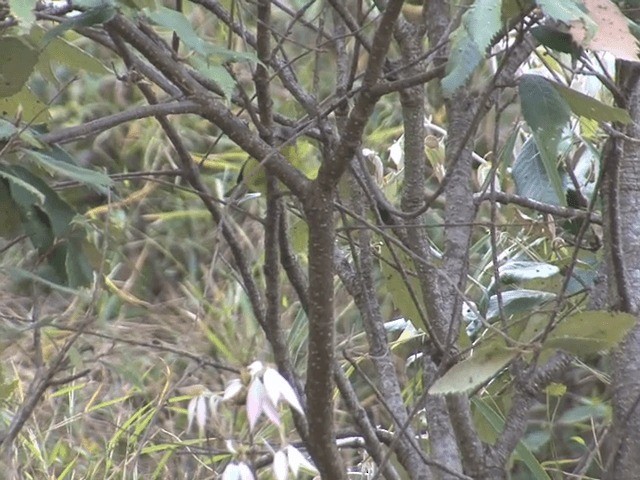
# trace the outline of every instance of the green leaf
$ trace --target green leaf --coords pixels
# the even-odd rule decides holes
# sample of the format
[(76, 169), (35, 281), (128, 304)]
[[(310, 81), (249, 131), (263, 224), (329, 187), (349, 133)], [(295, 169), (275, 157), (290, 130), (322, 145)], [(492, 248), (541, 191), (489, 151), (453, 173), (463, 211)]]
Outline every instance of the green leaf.
[(8, 383), (4, 383), (4, 382), (0, 384), (0, 401), (4, 401), (8, 399), (14, 391), (15, 391), (19, 384), (19, 380), (16, 379)]
[(516, 187), (516, 194), (545, 203), (553, 205), (561, 205), (558, 197), (553, 188), (542, 163), (540, 153), (533, 137), (529, 137), (520, 151), (512, 168), (512, 174)]
[(22, 219), (19, 208), (13, 199), (10, 194), (10, 188), (8, 182), (4, 179), (0, 179), (0, 204), (3, 208), (0, 208), (0, 236), (7, 238), (11, 238), (19, 232), (22, 224)]
[(480, 52), (485, 52), (490, 45), (494, 37), (502, 30), (501, 13), (502, 0), (476, 0), (470, 10), (464, 15), (463, 20), (467, 30), (470, 36), (477, 45)]
[(501, 17), (503, 22), (506, 23), (510, 20), (521, 15), (523, 12), (527, 12), (531, 10), (535, 5), (534, 0), (503, 0), (502, 7), (502, 15)]
[(26, 123), (43, 123), (49, 121), (51, 117), (47, 106), (31, 92), (26, 84), (19, 92), (9, 97), (4, 98), (0, 97), (0, 117), (17, 118), (20, 111), (20, 118)]
[(605, 311), (588, 311), (574, 314), (562, 320), (551, 332), (543, 344), (543, 348), (559, 348), (577, 356), (588, 355), (607, 350), (617, 345), (636, 324), (636, 317), (630, 314)]
[(35, 248), (37, 248), (40, 252), (44, 252), (49, 249), (53, 245), (55, 237), (48, 219), (43, 210), (36, 206), (31, 206), (21, 209), (23, 213), (23, 227), (25, 231)]
[(630, 123), (632, 120), (628, 112), (624, 109), (604, 104), (594, 98), (560, 84), (553, 82), (552, 85), (562, 96), (569, 106), (572, 112), (577, 115), (601, 122), (617, 122), (625, 124)]
[(422, 321), (418, 308), (412, 298), (411, 293), (412, 291), (418, 302), (422, 302), (423, 299), (419, 281), (415, 276), (411, 275), (413, 263), (406, 255), (396, 250), (396, 256), (399, 262), (406, 272), (407, 281), (404, 280), (400, 270), (400, 266), (396, 264), (388, 246), (386, 244), (381, 247), (380, 260), (380, 268), (385, 290), (391, 295), (392, 301), (396, 308), (401, 312), (402, 316), (410, 321), (415, 325), (426, 330), (426, 328)]
[(180, 38), (183, 43), (198, 53), (205, 56), (207, 55), (207, 45), (194, 29), (191, 23), (182, 12), (181, 12), (161, 6), (154, 10), (147, 9), (143, 12), (155, 23), (174, 31)]
[(22, 207), (27, 210), (35, 206), (41, 209), (46, 215), (53, 234), (57, 237), (62, 237), (68, 232), (70, 224), (75, 216), (75, 212), (65, 201), (60, 198), (58, 194), (41, 179), (23, 167), (19, 166), (0, 166), (0, 176), (7, 178), (10, 182), (10, 186), (12, 198)]
[(226, 98), (230, 98), (236, 86), (235, 79), (232, 77), (224, 66), (212, 64), (197, 57), (190, 58), (191, 65), (198, 71), (215, 82), (221, 89)]
[(510, 261), (499, 267), (499, 272), (500, 280), (506, 283), (511, 283), (525, 281), (540, 278), (547, 278), (560, 272), (557, 266), (542, 262), (524, 261)]
[(21, 24), (27, 25), (33, 22), (35, 18), (33, 10), (35, 9), (36, 0), (9, 0), (10, 10), (13, 16), (19, 20)]
[(611, 406), (599, 403), (593, 403), (595, 404), (580, 405), (572, 408), (563, 413), (557, 420), (560, 423), (575, 425), (581, 422), (589, 421), (592, 419), (610, 419), (612, 414), (611, 410)]
[(39, 189), (35, 187), (28, 181), (23, 180), (20, 176), (14, 175), (15, 169), (20, 169), (23, 167), (7, 167), (0, 165), (0, 176), (8, 181), (12, 197), (17, 203), (27, 206), (34, 204), (44, 205), (45, 200), (45, 196)]
[(451, 368), (430, 387), (429, 394), (441, 394), (460, 393), (472, 390), (489, 381), (503, 369), (518, 355), (518, 351), (514, 349), (507, 349), (504, 345), (501, 339), (497, 341), (492, 341), (475, 349), (470, 357), (463, 360)]
[(174, 31), (187, 46), (197, 53), (205, 57), (216, 56), (220, 57), (225, 60), (246, 60), (256, 62), (257, 58), (252, 53), (237, 52), (205, 42), (201, 37), (194, 29), (191, 23), (183, 13), (164, 7), (159, 7), (155, 10), (145, 9), (144, 13), (155, 23), (166, 28)]
[(571, 54), (573, 58), (578, 58), (582, 49), (573, 41), (573, 37), (568, 33), (546, 25), (540, 25), (531, 29), (531, 34), (543, 45), (550, 49), (566, 53)]
[(93, 278), (93, 271), (83, 250), (82, 243), (82, 239), (78, 237), (72, 237), (69, 241), (67, 247), (65, 263), (65, 268), (67, 280), (67, 285), (72, 288), (76, 288), (90, 285)]
[(136, 10), (141, 10), (145, 8), (155, 8), (157, 3), (153, 0), (117, 0), (117, 3), (120, 5), (135, 9)]
[(38, 52), (19, 38), (15, 37), (0, 37), (0, 97), (9, 97), (19, 92), (23, 87), (29, 78), (38, 60)]
[(28, 155), (34, 162), (46, 170), (54, 172), (71, 179), (76, 180), (91, 187), (107, 187), (111, 185), (112, 181), (108, 176), (103, 173), (90, 170), (58, 159), (53, 156), (53, 151), (33, 150), (25, 150), (21, 150)]
[(559, 134), (570, 119), (570, 108), (549, 80), (539, 75), (525, 74), (520, 77), (519, 86), (520, 101), (523, 115), (527, 123), (534, 133), (540, 132), (543, 133)]
[(472, 39), (463, 24), (452, 35), (452, 45), (448, 62), (446, 68), (447, 74), (441, 81), (444, 95), (450, 97), (456, 90), (464, 85), (483, 60), (483, 55), (475, 41)]
[(67, 20), (47, 32), (42, 40), (45, 44), (69, 30), (80, 27), (89, 27), (95, 25), (104, 23), (111, 19), (116, 13), (115, 7), (109, 3), (101, 3), (76, 16), (71, 17)]
[[(501, 293), (503, 313), (506, 317), (516, 314), (530, 311), (555, 298), (555, 294), (547, 292), (532, 290), (522, 289), (518, 290), (506, 291)], [(486, 315), (487, 320), (499, 318), (500, 314), (497, 295), (493, 295), (490, 299)]]
[(563, 130), (570, 120), (570, 108), (563, 98), (547, 79), (541, 76), (528, 74), (521, 76), (519, 84), (519, 93), (522, 112), (525, 120), (532, 130), (542, 161), (546, 173), (562, 206), (566, 205), (561, 177), (558, 172), (557, 163), (558, 148)]
[[(524, 463), (532, 474), (531, 480), (552, 480), (542, 466), (522, 440), (520, 440), (517, 445), (515, 451), (516, 457)], [(471, 400), (474, 406), (480, 414), (484, 417), (494, 430), (496, 436), (500, 434), (504, 429), (505, 420), (502, 416), (481, 399), (473, 398)]]
[[(99, 75), (110, 72), (100, 61), (90, 54), (61, 37), (58, 37), (51, 40), (41, 52), (38, 64), (38, 70), (49, 79), (51, 77), (46, 73), (50, 68), (51, 63), (63, 64), (78, 72), (82, 72), (91, 73)], [(46, 31), (36, 24), (31, 28), (29, 36), (32, 43), (39, 45), (43, 43)]]
[(38, 275), (32, 273), (23, 269), (15, 268), (9, 268), (7, 274), (12, 278), (19, 280), (26, 280), (35, 282), (61, 292), (75, 296), (80, 296), (80, 298), (85, 298), (88, 296), (76, 289), (69, 288), (51, 281)]
[(587, 17), (586, 13), (572, 0), (565, 0), (561, 1), (555, 0), (537, 0), (538, 5), (544, 13), (554, 19), (567, 23), (577, 20), (586, 19)]
[(6, 142), (12, 137), (18, 133), (18, 128), (12, 123), (0, 118), (0, 141)]

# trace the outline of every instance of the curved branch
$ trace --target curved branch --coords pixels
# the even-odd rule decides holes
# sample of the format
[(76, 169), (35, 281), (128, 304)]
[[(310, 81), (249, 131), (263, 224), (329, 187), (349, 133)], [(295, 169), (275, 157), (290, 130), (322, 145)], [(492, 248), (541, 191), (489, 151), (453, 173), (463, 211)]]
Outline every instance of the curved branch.
[(39, 137), (41, 141), (51, 144), (57, 143), (62, 144), (78, 140), (92, 135), (96, 135), (125, 123), (143, 118), (179, 114), (197, 114), (202, 112), (202, 108), (200, 104), (191, 100), (181, 100), (164, 103), (160, 103), (151, 105), (143, 105), (121, 112), (90, 121), (78, 126), (71, 127), (53, 132), (44, 134)]

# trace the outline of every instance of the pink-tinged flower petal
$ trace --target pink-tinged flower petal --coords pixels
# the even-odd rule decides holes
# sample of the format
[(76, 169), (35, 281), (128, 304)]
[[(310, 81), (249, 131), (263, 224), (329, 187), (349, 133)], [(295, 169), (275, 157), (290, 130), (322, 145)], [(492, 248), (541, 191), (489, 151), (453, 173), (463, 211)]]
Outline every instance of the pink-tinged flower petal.
[(314, 474), (319, 474), (319, 473), (315, 466), (307, 460), (301, 452), (293, 446), (290, 445), (286, 447), (290, 470), (296, 476), (301, 468), (309, 473)]
[(196, 413), (197, 401), (199, 397), (195, 397), (190, 400), (188, 407), (187, 414), (188, 412), (188, 422), (187, 431), (190, 432)]
[(237, 449), (235, 448), (233, 440), (231, 440), (227, 439), (226, 441), (225, 439), (225, 446), (229, 452), (235, 454), (237, 453)]
[(240, 476), (239, 465), (235, 463), (231, 463), (226, 466), (226, 467), (222, 475), (222, 480), (240, 480)]
[(281, 422), (280, 419), (280, 415), (276, 406), (275, 407), (269, 398), (265, 393), (263, 400), (262, 406), (262, 410), (272, 423), (279, 426)]
[(276, 406), (281, 396), (281, 388), (283, 381), (286, 385), (286, 381), (274, 368), (267, 368), (264, 373), (263, 378), (263, 382), (267, 393), (272, 403)]
[(251, 383), (248, 390), (247, 395), (246, 405), (250, 428), (252, 431), (263, 410), (264, 399), (267, 398), (261, 381), (256, 378)]
[(239, 478), (242, 480), (255, 480), (255, 478), (252, 471), (248, 465), (244, 463), (240, 463), (242, 464), (239, 464), (240, 476)]
[(207, 417), (207, 402), (204, 396), (197, 397), (195, 417), (196, 417), (196, 422), (200, 430), (203, 434), (206, 423)]
[(243, 387), (242, 383), (240, 379), (236, 378), (229, 381), (227, 385), (223, 396), (223, 400), (226, 401), (231, 399), (237, 396), (241, 391)]
[(264, 366), (262, 362), (258, 361), (254, 361), (248, 366), (248, 370), (251, 375), (251, 376), (255, 376), (256, 374), (261, 373), (264, 368)]
[(279, 399), (282, 398), (293, 408), (301, 414), (304, 414), (302, 407), (298, 399), (296, 394), (291, 386), (283, 376), (273, 368), (267, 368), (263, 376), (263, 381), (268, 395), (274, 405), (277, 405)]
[(272, 467), (276, 480), (286, 480), (288, 473), (288, 461), (287, 456), (284, 451), (279, 451), (274, 454)]

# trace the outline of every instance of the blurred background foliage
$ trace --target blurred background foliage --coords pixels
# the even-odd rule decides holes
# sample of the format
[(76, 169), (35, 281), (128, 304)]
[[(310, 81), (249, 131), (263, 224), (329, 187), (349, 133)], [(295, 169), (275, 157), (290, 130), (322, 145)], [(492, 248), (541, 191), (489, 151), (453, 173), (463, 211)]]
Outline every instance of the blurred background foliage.
[[(60, 377), (80, 376), (49, 390), (22, 432), (10, 463), (20, 478), (188, 478), (207, 478), (232, 458), (260, 459), (271, 452), (255, 439), (277, 442), (279, 431), (272, 425), (251, 433), (239, 405), (230, 405), (205, 440), (188, 428), (188, 399), (209, 392), (220, 392), (254, 360), (272, 361), (269, 346), (255, 321), (228, 248), (197, 193), (182, 179), (175, 153), (154, 118), (144, 118), (78, 136), (53, 148), (42, 138), (146, 103), (119, 57), (90, 39), (117, 9), (132, 18), (144, 14), (169, 44), (175, 30), (183, 43), (178, 55), (221, 88), (229, 106), (232, 94), (254, 95), (251, 73), (256, 55), (202, 8), (185, 1), (184, 15), (171, 10), (173, 2), (146, 1), (90, 2), (73, 1), (82, 13), (55, 27), (42, 16), (35, 22), (30, 2), (10, 2), (0, 17), (5, 24), (0, 34), (0, 71), (6, 80), (0, 89), (0, 269), (2, 273), (0, 414), (5, 424), (28, 394), (26, 390), (38, 367), (53, 357), (88, 317), (93, 321), (68, 351)], [(529, 61), (518, 87), (505, 89), (499, 113), (485, 116), (475, 136), (474, 185), (478, 196), (494, 191), (520, 195), (559, 208), (601, 207), (592, 194), (599, 174), (599, 151), (604, 136), (597, 122), (628, 122), (625, 112), (607, 107), (611, 97), (588, 77), (569, 79), (570, 93), (550, 79), (569, 75), (563, 64), (579, 54), (567, 38), (541, 30), (536, 37), (541, 45)], [(479, 338), (489, 345), (496, 337), (481, 319), (503, 322), (504, 332), (524, 343), (532, 339), (553, 312), (556, 294), (569, 296), (559, 317), (583, 311), (601, 259), (601, 232), (597, 221), (580, 234), (583, 217), (562, 219), (514, 204), (498, 205), (479, 201), (472, 239), (463, 348)], [(614, 336), (599, 332), (566, 348), (582, 354), (562, 383), (548, 386), (513, 462), (513, 478), (558, 478), (565, 467), (574, 465), (607, 428), (609, 417), (607, 359), (597, 353), (618, 341), (627, 324), (620, 318), (621, 327)], [(170, 119), (196, 161), (205, 184), (234, 224), (255, 278), (262, 279), (265, 204), (258, 181), (246, 180), (246, 190), (229, 203), (224, 196), (235, 187), (248, 156), (208, 121), (196, 115), (174, 115)], [(411, 295), (414, 274), (411, 262), (374, 235), (379, 256), (378, 287), (407, 403), (418, 397), (423, 389), (417, 358), (424, 338), (419, 309)], [(403, 179), (402, 124), (397, 93), (382, 97), (368, 123), (363, 142), (368, 166), (383, 192), (397, 205)], [(443, 178), (446, 113), (442, 98), (472, 77), (472, 89), (494, 76), (497, 62), (479, 55), (452, 60), (443, 85), (429, 85), (426, 153), (430, 165), (426, 188), (434, 192)], [(335, 57), (313, 30), (293, 20), (284, 8), (274, 10), (274, 28), (287, 34), (286, 51), (299, 82), (327, 103), (335, 101)], [(349, 353), (344, 363), (369, 414), (382, 426), (389, 421), (365, 378), (369, 369), (361, 320), (352, 300), (336, 279), (338, 349)], [(473, 380), (475, 388), (498, 376), (483, 393), (473, 397), (476, 424), (484, 441), (495, 439), (510, 399), (508, 372), (501, 371), (506, 363)], [(295, 368), (305, 370), (306, 319), (292, 287), (282, 288), (282, 315)], [(284, 152), (288, 160), (313, 179), (323, 148), (310, 134)], [(292, 196), (286, 201), (291, 245), (304, 265), (308, 231), (298, 203)], [(272, 88), (275, 111), (297, 126), (306, 118), (289, 91), (274, 78)], [(425, 217), (434, 256), (443, 253), (443, 202), (436, 202)], [(288, 1), (282, 5), (314, 26), (324, 19), (323, 2)], [(219, 4), (234, 11), (250, 31), (255, 28), (254, 5), (228, 0)], [(359, 223), (346, 215), (341, 218), (339, 244), (346, 247)], [(37, 326), (44, 358), (33, 357), (33, 330)], [(591, 319), (581, 317), (564, 335), (577, 335)], [(352, 470), (364, 472), (366, 462), (355, 453), (349, 460)], [(474, 33), (458, 31), (453, 42), (469, 42)], [(482, 12), (471, 9), (465, 25), (473, 26)], [(349, 426), (347, 412), (337, 409), (339, 425)], [(455, 379), (439, 386), (443, 392), (454, 390)], [(338, 192), (347, 199), (351, 187), (345, 182)], [(484, 363), (481, 357), (468, 367), (476, 372)], [(567, 269), (574, 271), (568, 286), (562, 283)], [(408, 4), (404, 14), (411, 20), (416, 12)], [(223, 440), (232, 441), (239, 454), (231, 452)], [(245, 166), (246, 178), (261, 173)], [(283, 433), (293, 428), (287, 416)], [(547, 341), (563, 342), (561, 333)], [(486, 47), (500, 28), (486, 37)], [(361, 33), (371, 35), (373, 22)], [(576, 241), (584, 246), (575, 257)], [(546, 101), (555, 111), (540, 108)], [(249, 118), (236, 106), (238, 116)]]

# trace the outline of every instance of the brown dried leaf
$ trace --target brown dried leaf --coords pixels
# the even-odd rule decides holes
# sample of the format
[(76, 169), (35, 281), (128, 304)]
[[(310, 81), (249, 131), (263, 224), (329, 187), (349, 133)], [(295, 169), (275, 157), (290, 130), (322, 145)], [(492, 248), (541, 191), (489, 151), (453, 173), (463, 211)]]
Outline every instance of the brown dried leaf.
[(589, 32), (585, 24), (581, 21), (571, 22), (570, 32), (575, 42), (584, 47), (597, 51), (606, 51), (621, 59), (639, 62), (637, 40), (630, 32), (628, 26), (628, 21), (616, 5), (609, 0), (582, 0), (589, 13), (589, 16), (597, 26), (595, 34), (589, 39)]

